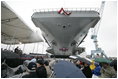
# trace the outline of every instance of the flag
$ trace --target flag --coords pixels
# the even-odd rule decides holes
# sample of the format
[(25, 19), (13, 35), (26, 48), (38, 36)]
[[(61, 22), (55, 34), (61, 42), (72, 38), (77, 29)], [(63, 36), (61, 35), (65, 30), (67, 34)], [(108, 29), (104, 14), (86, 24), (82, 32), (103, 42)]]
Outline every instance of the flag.
[(70, 15), (72, 13), (70, 12), (66, 12), (62, 7), (58, 12), (59, 14)]

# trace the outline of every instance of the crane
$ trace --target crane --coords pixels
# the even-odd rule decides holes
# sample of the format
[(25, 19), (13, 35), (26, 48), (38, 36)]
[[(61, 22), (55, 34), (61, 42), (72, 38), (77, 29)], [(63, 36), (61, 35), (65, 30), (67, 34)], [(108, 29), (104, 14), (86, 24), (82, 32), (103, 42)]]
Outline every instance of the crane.
[(91, 58), (95, 58), (95, 53), (98, 55), (100, 53), (102, 57), (105, 56), (103, 57), (108, 58), (104, 52), (105, 51), (101, 49), (103, 48), (98, 47), (98, 43), (97, 36), (100, 25), (102, 18), (104, 8), (105, 4), (105, 1), (102, 1), (101, 6), (99, 11), (101, 19), (95, 27), (95, 28), (92, 29), (92, 31), (91, 40), (92, 38), (95, 45), (95, 50), (91, 50)]

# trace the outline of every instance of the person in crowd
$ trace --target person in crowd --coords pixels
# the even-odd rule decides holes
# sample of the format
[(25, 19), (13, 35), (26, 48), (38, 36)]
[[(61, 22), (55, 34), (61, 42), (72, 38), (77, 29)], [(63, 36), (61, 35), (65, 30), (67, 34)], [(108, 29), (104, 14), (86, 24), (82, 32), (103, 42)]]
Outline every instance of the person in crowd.
[(36, 61), (40, 60), (39, 59), (39, 56), (36, 56)]
[(80, 61), (78, 60), (74, 62), (77, 68), (78, 67), (80, 70), (81, 68)]
[(93, 74), (96, 76), (100, 76), (101, 75), (100, 70), (101, 70), (101, 66), (99, 65), (100, 64), (95, 62), (95, 66), (96, 66), (94, 70), (93, 69)]
[(20, 48), (18, 51), (18, 53), (21, 57), (23, 53), (23, 52)]
[(14, 52), (18, 54), (19, 52), (19, 47), (17, 46), (14, 51)]
[(30, 62), (30, 60), (25, 60), (23, 63), (23, 65), (19, 65), (17, 70), (15, 71), (15, 75), (14, 75), (10, 78), (21, 78), (25, 75), (29, 74), (30, 72), (28, 68), (28, 66)]
[(115, 69), (108, 64), (109, 63), (104, 62), (103, 64), (102, 62), (102, 67), (100, 71), (101, 72), (101, 76), (99, 77), (104, 78), (116, 78), (117, 76)]
[(92, 72), (88, 64), (84, 62), (83, 63), (84, 69), (83, 67), (82, 71), (86, 77), (87, 78), (92, 78)]
[(76, 62), (79, 64), (79, 67), (77, 64), (76, 67), (77, 65), (79, 69), (82, 70), (84, 69), (84, 66), (82, 61)]
[(95, 58), (100, 58), (100, 55), (98, 54), (97, 53)]
[(18, 74), (25, 72), (25, 70), (23, 70), (23, 65), (20, 65), (20, 67), (18, 69), (15, 73), (15, 75)]
[(30, 60), (25, 60), (23, 63), (24, 66), (27, 67), (28, 67), (28, 66), (30, 62)]
[(37, 65), (35, 64), (37, 63), (31, 62), (28, 64), (28, 68), (27, 71), (30, 72), (22, 77), (23, 78), (38, 78), (38, 76), (36, 72)]
[(49, 66), (49, 62), (48, 61), (44, 61), (44, 65), (46, 69), (47, 73), (47, 77), (49, 78), (51, 74), (52, 71), (51, 70)]
[(38, 78), (47, 78), (47, 73), (46, 69), (44, 65), (44, 61), (42, 60), (38, 60), (37, 63), (37, 67), (36, 71), (38, 76)]
[(95, 65), (93, 60), (90, 65), (90, 69), (93, 71), (94, 70), (96, 66)]
[(56, 60), (51, 60), (49, 64), (50, 69), (53, 71), (54, 67), (54, 65), (56, 62)]
[(115, 70), (117, 73), (117, 60), (116, 59), (114, 60), (110, 63), (110, 67), (111, 65)]
[(44, 61), (43, 55), (42, 57), (41, 55), (40, 60)]
[(19, 67), (15, 73), (16, 74), (18, 74), (23, 73), (27, 71), (28, 64), (30, 63), (30, 60), (25, 60), (23, 63), (23, 65), (19, 65)]
[(35, 57), (32, 57), (34, 58), (29, 61), (32, 62), (36, 63), (36, 61), (37, 61)]

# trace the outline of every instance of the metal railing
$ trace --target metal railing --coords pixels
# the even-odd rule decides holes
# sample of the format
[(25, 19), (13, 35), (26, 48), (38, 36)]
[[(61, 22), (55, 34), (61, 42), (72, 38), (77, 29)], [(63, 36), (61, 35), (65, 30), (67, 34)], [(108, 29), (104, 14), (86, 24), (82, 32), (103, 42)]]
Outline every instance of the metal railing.
[[(95, 11), (99, 12), (101, 10), (98, 8), (64, 8), (65, 11), (71, 11), (69, 12), (74, 11), (76, 12), (77, 11)], [(40, 13), (50, 12), (59, 11), (61, 9), (59, 8), (50, 8), (48, 9), (34, 9), (33, 12), (42, 12)]]

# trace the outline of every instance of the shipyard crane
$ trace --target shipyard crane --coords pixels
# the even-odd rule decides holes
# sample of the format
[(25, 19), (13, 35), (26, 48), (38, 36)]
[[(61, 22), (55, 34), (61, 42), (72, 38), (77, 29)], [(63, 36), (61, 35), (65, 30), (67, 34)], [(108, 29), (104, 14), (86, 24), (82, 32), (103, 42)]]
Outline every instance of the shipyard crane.
[(101, 54), (102, 58), (104, 56), (106, 58), (108, 58), (104, 52), (105, 51), (101, 49), (103, 48), (98, 47), (98, 43), (97, 36), (100, 25), (102, 18), (102, 16), (105, 4), (105, 0), (104, 2), (103, 0), (99, 11), (101, 19), (100, 20), (96, 26), (92, 29), (92, 31), (91, 40), (92, 38), (95, 45), (95, 50), (91, 50), (91, 58), (95, 58), (95, 54)]

